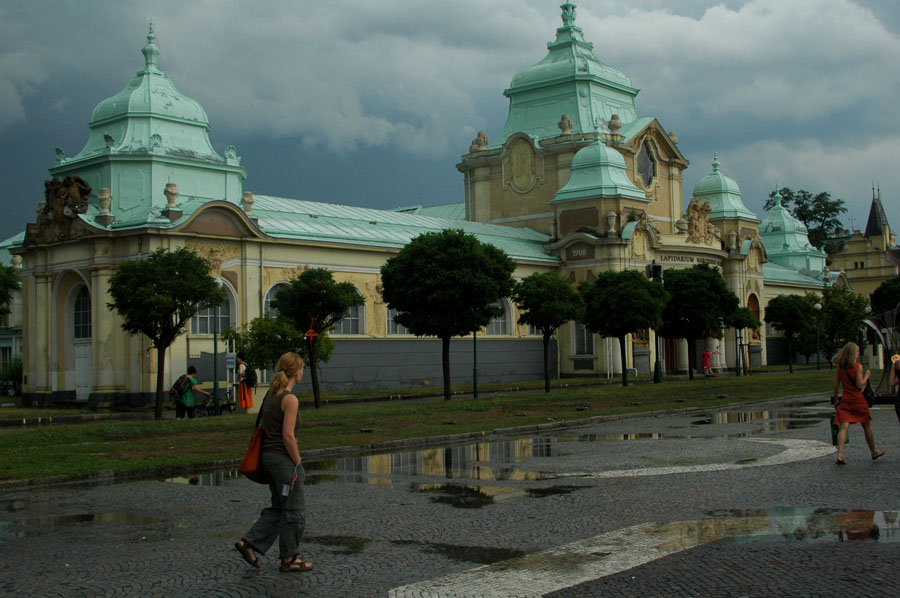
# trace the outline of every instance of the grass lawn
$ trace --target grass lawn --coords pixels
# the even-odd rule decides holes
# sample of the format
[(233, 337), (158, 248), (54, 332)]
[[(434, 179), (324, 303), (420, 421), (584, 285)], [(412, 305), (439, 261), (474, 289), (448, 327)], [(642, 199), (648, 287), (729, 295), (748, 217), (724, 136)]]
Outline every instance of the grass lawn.
[[(791, 374), (775, 372), (749, 376), (686, 380), (668, 380), (662, 384), (638, 383), (626, 387), (616, 384), (555, 388), (545, 395), (541, 382), (535, 383), (538, 388), (485, 394), (476, 399), (465, 397), (446, 402), (441, 400), (341, 404), (333, 398), (325, 409), (301, 409), (303, 426), (299, 440), (301, 451), (342, 446), (362, 446), (385, 441), (481, 431), (608, 415), (686, 408), (709, 407), (815, 393), (831, 394), (833, 371), (812, 369)], [(238, 414), (179, 421), (103, 421), (0, 430), (0, 479), (23, 479), (84, 474), (105, 470), (119, 471), (168, 466), (201, 466), (239, 459), (245, 451), (256, 415)], [(30, 418), (47, 410), (24, 409)], [(4, 418), (10, 407), (0, 408), (0, 419)], [(75, 410), (55, 410), (71, 415)], [(579, 383), (571, 379), (562, 382)]]

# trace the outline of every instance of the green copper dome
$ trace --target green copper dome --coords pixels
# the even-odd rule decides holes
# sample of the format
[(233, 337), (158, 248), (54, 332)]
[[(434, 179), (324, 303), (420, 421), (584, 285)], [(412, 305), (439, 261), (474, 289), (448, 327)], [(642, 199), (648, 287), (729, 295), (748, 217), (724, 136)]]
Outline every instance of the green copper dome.
[(776, 192), (774, 196), (775, 204), (760, 223), (759, 232), (769, 260), (782, 266), (803, 272), (821, 273), (825, 265), (825, 253), (811, 245), (808, 238), (808, 230), (806, 226), (792, 215), (782, 204), (782, 196)]
[[(111, 229), (144, 226), (167, 227), (183, 205), (222, 200), (239, 204), (246, 173), (233, 146), (226, 147), (223, 158), (210, 145), (208, 115), (198, 102), (180, 93), (157, 65), (160, 53), (151, 23), (146, 45), (142, 49), (145, 66), (131, 78), (123, 90), (95, 106), (89, 125), (90, 133), (84, 147), (76, 156), (68, 158), (62, 148), (57, 148), (56, 164), (49, 171), (56, 179), (75, 174), (84, 179), (98, 195), (103, 188), (109, 191), (109, 213), (99, 221), (90, 219), (93, 226), (105, 226)], [(98, 207), (99, 197), (91, 200), (93, 206)]]
[(693, 197), (703, 201), (708, 201), (711, 208), (709, 219), (726, 218), (742, 218), (757, 220), (757, 216), (742, 203), (740, 188), (736, 182), (719, 171), (720, 164), (717, 158), (717, 154), (714, 154), (713, 169), (712, 173), (699, 180), (693, 189)]
[(584, 40), (582, 30), (575, 25), (575, 5), (567, 2), (561, 5), (563, 26), (557, 29), (556, 40), (548, 44), (549, 53), (543, 60), (518, 72), (504, 93), (510, 100), (509, 114), (502, 133), (491, 147), (499, 147), (513, 134), (523, 132), (537, 139), (560, 136), (561, 131), (558, 124), (564, 113), (572, 120), (571, 133), (583, 133), (604, 128), (613, 115), (617, 115), (623, 127), (636, 119), (634, 99), (638, 92), (632, 85), (631, 78), (622, 71), (599, 60), (593, 53), (593, 44)]
[(196, 160), (223, 162), (223, 158), (214, 151), (208, 138), (209, 124), (207, 113), (199, 102), (179, 92), (166, 74), (157, 68), (160, 52), (155, 42), (156, 38), (151, 23), (146, 45), (142, 50), (146, 66), (134, 75), (122, 91), (98, 104), (94, 109), (90, 122), (91, 136), (75, 160), (106, 153), (161, 152)]
[(621, 196), (642, 199), (646, 199), (645, 193), (630, 181), (624, 159), (618, 151), (607, 146), (599, 140), (599, 132), (595, 132), (595, 139), (591, 144), (579, 150), (572, 160), (569, 180), (555, 195), (551, 203), (603, 196)]

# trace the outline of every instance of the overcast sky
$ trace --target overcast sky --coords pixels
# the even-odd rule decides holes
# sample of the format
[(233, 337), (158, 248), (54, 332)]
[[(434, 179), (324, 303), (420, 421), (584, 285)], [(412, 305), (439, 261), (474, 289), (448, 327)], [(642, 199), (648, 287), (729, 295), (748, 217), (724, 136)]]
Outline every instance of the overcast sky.
[[(259, 194), (381, 208), (418, 204), (433, 205), (463, 201), (463, 180), (455, 165), (480, 129), (493, 141), (503, 128), (509, 103), (502, 93), (517, 71), (542, 59), (560, 21), (559, 0), (254, 0), (114, 0), (0, 0), (0, 181), (3, 193), (0, 240), (12, 236), (33, 220), (58, 145), (72, 157), (86, 144), (90, 114), (97, 103), (119, 92), (144, 63), (141, 52), (152, 19), (161, 53), (159, 64), (181, 92), (199, 101), (209, 114), (212, 144), (221, 155), (227, 145), (235, 145), (249, 174), (243, 188)], [(844, 225), (864, 229), (874, 180), (894, 230), (900, 227), (900, 2), (894, 0), (596, 0), (577, 2), (577, 22), (600, 59), (627, 72), (638, 89), (637, 114), (655, 117), (679, 138), (681, 151), (691, 163), (684, 182), (685, 202), (698, 179), (709, 173), (714, 150), (724, 173), (739, 182), (745, 204), (761, 218), (766, 195), (775, 185), (829, 192), (847, 203)]]

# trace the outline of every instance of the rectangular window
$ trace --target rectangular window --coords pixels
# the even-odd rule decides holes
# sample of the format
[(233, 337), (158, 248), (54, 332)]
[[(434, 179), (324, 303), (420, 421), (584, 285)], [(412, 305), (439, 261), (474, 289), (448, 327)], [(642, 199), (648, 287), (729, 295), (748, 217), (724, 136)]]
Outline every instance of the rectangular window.
[(343, 318), (334, 326), (334, 334), (345, 334), (349, 335), (354, 334), (360, 334), (360, 306), (353, 306), (346, 311)]
[(395, 319), (398, 312), (396, 309), (387, 309), (387, 329), (388, 335), (406, 335), (410, 334), (406, 327), (398, 323)]
[(2, 368), (11, 360), (12, 356), (12, 347), (0, 347), (0, 368)]
[(197, 314), (191, 319), (191, 334), (213, 334), (216, 332), (221, 333), (230, 327), (230, 309), (227, 301), (217, 308), (218, 310), (219, 326), (217, 331), (215, 327), (216, 315), (217, 307), (212, 307), (199, 310)]
[(542, 331), (537, 327), (533, 325), (529, 324), (528, 327), (528, 335), (531, 336), (540, 336), (542, 337), (543, 335)]
[(575, 322), (574, 325), (575, 355), (594, 355), (594, 335), (581, 323)]

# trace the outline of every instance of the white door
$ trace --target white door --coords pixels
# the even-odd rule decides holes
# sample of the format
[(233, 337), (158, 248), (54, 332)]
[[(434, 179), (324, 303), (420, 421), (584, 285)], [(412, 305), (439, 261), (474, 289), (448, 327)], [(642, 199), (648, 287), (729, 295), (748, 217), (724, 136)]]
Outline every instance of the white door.
[(92, 350), (91, 341), (86, 342), (78, 342), (74, 343), (75, 368), (75, 386), (76, 400), (83, 401), (87, 401), (91, 390), (92, 380)]

